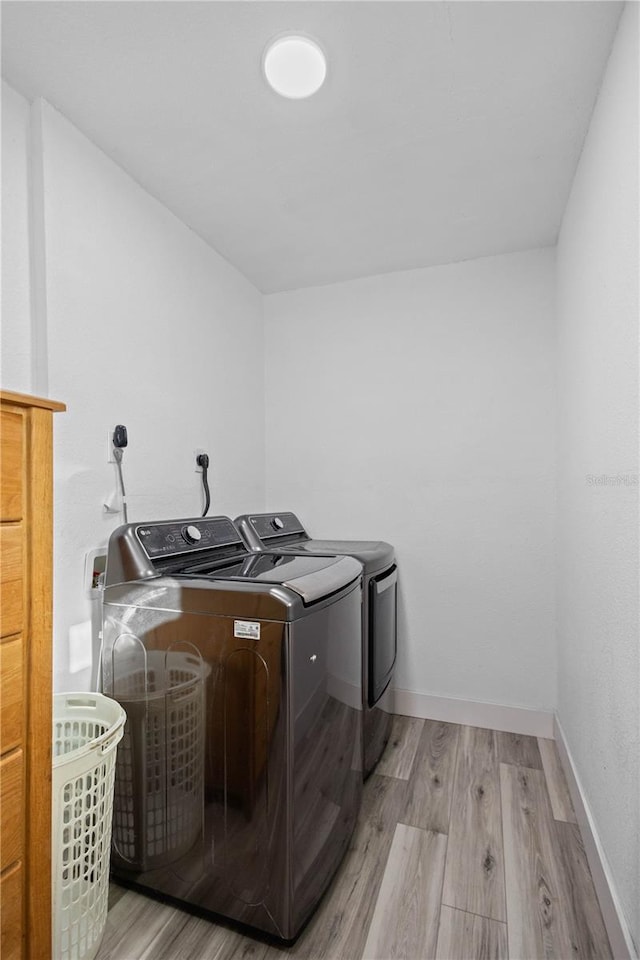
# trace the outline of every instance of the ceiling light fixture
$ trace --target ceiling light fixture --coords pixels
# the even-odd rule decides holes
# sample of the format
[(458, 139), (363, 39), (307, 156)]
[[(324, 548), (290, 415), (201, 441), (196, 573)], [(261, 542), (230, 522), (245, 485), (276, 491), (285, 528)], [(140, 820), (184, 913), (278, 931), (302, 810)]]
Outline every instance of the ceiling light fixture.
[(301, 99), (311, 96), (319, 90), (325, 80), (327, 68), (325, 55), (319, 45), (309, 38), (298, 35), (285, 35), (271, 42), (266, 49), (263, 58), (263, 69), (267, 82), (279, 94), (290, 99)]

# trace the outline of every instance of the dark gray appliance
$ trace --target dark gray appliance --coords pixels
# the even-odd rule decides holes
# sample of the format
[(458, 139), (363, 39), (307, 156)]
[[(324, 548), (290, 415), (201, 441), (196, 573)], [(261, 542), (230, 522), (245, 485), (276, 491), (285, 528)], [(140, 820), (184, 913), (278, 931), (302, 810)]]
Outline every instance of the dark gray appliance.
[(361, 563), (346, 557), (304, 557), (249, 553), (230, 519), (219, 517), (121, 526), (110, 538), (105, 578), (103, 641), (103, 689), (126, 707), (128, 719), (117, 760), (112, 851), (112, 873), (143, 891), (152, 891), (290, 940), (294, 938), (316, 905), (345, 852), (356, 821), (362, 790), (361, 754), (356, 746), (361, 736)]
[(298, 518), (291, 512), (240, 515), (234, 521), (249, 548), (253, 550), (287, 554), (324, 556), (333, 555), (348, 555), (360, 561), (364, 568), (363, 608), (363, 768), (365, 777), (371, 773), (378, 761), (389, 738), (392, 719), (390, 714), (380, 709), (379, 702), (393, 675), (397, 648), (397, 570), (392, 545), (382, 541), (321, 540), (311, 538)]

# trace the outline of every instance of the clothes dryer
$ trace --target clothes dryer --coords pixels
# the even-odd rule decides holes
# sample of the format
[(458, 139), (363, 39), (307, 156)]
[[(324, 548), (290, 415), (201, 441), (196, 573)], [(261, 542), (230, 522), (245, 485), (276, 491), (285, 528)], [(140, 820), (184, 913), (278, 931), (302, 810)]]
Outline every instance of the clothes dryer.
[(356, 821), (362, 790), (360, 740), (362, 711), (360, 626), (362, 565), (352, 558), (249, 554), (232, 522), (224, 517), (123, 525), (109, 539), (104, 595), (103, 689), (126, 707), (128, 719), (117, 762), (112, 855), (112, 872), (130, 885), (239, 922), (288, 940), (294, 938), (316, 905), (345, 852)]
[(363, 769), (365, 778), (374, 769), (390, 736), (392, 715), (381, 708), (382, 698), (392, 678), (397, 653), (397, 571), (393, 546), (383, 541), (320, 540), (311, 538), (296, 515), (291, 512), (240, 515), (234, 521), (249, 548), (256, 551), (309, 556), (348, 555), (362, 563), (364, 570), (363, 601), (363, 669)]

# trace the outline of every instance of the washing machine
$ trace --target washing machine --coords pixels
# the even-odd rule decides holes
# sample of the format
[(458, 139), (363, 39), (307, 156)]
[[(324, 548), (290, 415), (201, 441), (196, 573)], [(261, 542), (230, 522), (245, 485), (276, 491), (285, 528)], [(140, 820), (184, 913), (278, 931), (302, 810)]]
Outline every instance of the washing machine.
[(311, 538), (296, 515), (291, 512), (248, 514), (237, 517), (234, 521), (249, 548), (256, 551), (268, 551), (290, 555), (348, 555), (362, 563), (364, 571), (362, 635), (363, 643), (363, 770), (365, 778), (373, 771), (389, 738), (392, 720), (391, 713), (381, 709), (383, 695), (392, 679), (397, 649), (397, 571), (393, 546), (383, 541), (320, 540)]
[(291, 941), (315, 908), (346, 850), (355, 824), (362, 793), (361, 753), (355, 746), (362, 734), (361, 641), (362, 565), (353, 558), (300, 556), (249, 552), (230, 518), (218, 517), (124, 525), (109, 540), (105, 578), (103, 636), (103, 691), (123, 704), (128, 719), (117, 759), (112, 846), (112, 873), (131, 886)]

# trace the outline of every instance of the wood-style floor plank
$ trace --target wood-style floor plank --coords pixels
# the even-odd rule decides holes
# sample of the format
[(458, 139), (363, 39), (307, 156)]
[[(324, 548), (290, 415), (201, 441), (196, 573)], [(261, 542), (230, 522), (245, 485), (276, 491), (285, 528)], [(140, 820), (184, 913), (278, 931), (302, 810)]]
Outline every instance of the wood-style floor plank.
[(460, 731), (452, 801), (443, 895), (443, 904), (500, 921), (506, 921), (499, 770), (494, 731), (464, 726)]
[(422, 719), (400, 716), (395, 716), (393, 720), (391, 734), (386, 748), (376, 768), (376, 775), (392, 777), (408, 780), (413, 766), (424, 723)]
[(577, 825), (572, 823), (557, 822), (553, 824), (564, 882), (564, 908), (567, 915), (574, 949), (573, 956), (595, 960), (610, 960), (612, 953), (596, 894), (586, 855)]
[(564, 773), (560, 761), (556, 745), (554, 741), (538, 737), (538, 744), (541, 756), (548, 791), (554, 818), (560, 821), (571, 823), (577, 823)]
[(268, 947), (265, 943), (245, 936), (229, 928), (217, 925), (206, 919), (190, 916), (183, 928), (170, 937), (168, 933), (157, 938), (154, 944), (154, 953), (148, 960), (241, 960), (245, 958), (253, 960), (264, 960)]
[(423, 830), (398, 823), (395, 833), (363, 952), (363, 960), (410, 960), (433, 957), (436, 949), (440, 900), (446, 853), (447, 838), (442, 834)]
[(576, 956), (567, 915), (570, 905), (567, 901), (565, 886), (557, 858), (552, 814), (542, 771), (502, 763), (500, 770), (504, 834), (509, 953), (512, 958), (567, 958)]
[(507, 933), (506, 924), (442, 905), (436, 955), (436, 960), (508, 960)]
[[(105, 936), (96, 960), (361, 960), (364, 956), (423, 960), (505, 960), (505, 934), (512, 960), (612, 960), (609, 944), (577, 826), (563, 819), (573, 814), (552, 741), (538, 741), (543, 769), (524, 768), (513, 763), (519, 756), (532, 759), (529, 744), (485, 730), (398, 717), (387, 767), (392, 774), (371, 776), (364, 787), (363, 804), (349, 850), (309, 924), (292, 947), (269, 946), (234, 929), (203, 920), (112, 883)], [(447, 825), (447, 782), (451, 785), (451, 815)], [(448, 837), (426, 824), (448, 826)], [(498, 763), (499, 740), (508, 763)]]
[(399, 821), (408, 825), (438, 832), (448, 834), (451, 802), (460, 727), (454, 724), (425, 720), (408, 786), (407, 801)]
[(123, 887), (116, 883), (110, 881), (109, 888), (108, 909), (111, 910), (115, 907), (116, 903), (124, 896), (127, 891), (127, 888)]
[(365, 783), (362, 808), (349, 850), (318, 910), (296, 943), (290, 948), (270, 948), (265, 960), (288, 956), (303, 960), (360, 960), (398, 819), (405, 803), (407, 783), (403, 781), (373, 774)]
[(542, 762), (537, 741), (535, 737), (503, 732), (496, 732), (498, 755), (499, 762), (514, 764), (529, 768), (542, 769)]
[(108, 913), (104, 935), (95, 960), (156, 960), (156, 945), (163, 937), (176, 938), (190, 916), (182, 911), (132, 891), (127, 890)]

